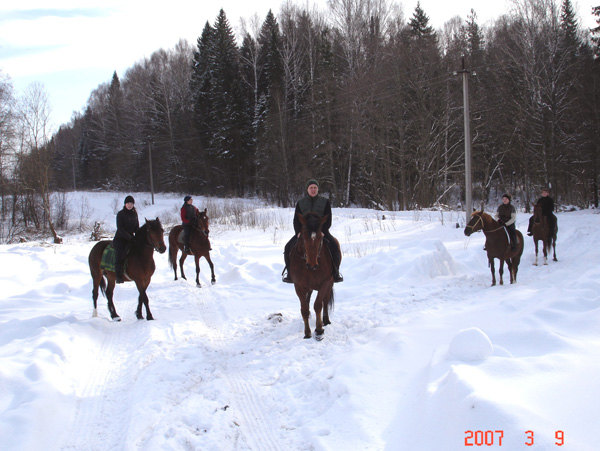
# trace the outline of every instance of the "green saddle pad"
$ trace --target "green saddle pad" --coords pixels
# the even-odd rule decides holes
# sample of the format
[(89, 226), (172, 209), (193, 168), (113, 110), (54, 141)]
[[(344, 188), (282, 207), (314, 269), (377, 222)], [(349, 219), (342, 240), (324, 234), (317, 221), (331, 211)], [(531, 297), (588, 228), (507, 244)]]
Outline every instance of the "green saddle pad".
[[(102, 255), (101, 263), (100, 265), (101, 269), (109, 271), (115, 272), (116, 252), (111, 242), (105, 249)], [(124, 273), (126, 273), (127, 267), (127, 259), (126, 257), (123, 266)]]
[(101, 263), (100, 265), (101, 269), (102, 269), (114, 272), (115, 270), (116, 252), (111, 242), (105, 249), (102, 255)]

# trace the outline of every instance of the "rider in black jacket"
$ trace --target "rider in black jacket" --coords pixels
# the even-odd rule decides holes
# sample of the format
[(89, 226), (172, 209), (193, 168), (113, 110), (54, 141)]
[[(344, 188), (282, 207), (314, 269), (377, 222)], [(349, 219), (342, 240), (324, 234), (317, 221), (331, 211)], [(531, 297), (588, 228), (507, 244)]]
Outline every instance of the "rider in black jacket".
[[(542, 215), (547, 217), (549, 229), (550, 229), (550, 236), (554, 235), (556, 224), (556, 217), (553, 212), (554, 212), (554, 203), (553, 199), (549, 195), (549, 188), (543, 188), (541, 192), (541, 196), (538, 200), (536, 204), (541, 206), (542, 210)], [(531, 236), (532, 235), (532, 231), (534, 216), (530, 216), (527, 234)]]
[[(327, 219), (320, 229), (324, 235), (324, 241), (327, 245), (333, 260), (333, 274), (334, 282), (339, 282), (343, 281), (343, 277), (339, 272), (339, 268), (341, 260), (341, 252), (330, 233), (329, 229), (332, 223), (332, 213), (329, 199), (318, 195), (319, 184), (317, 180), (311, 179), (306, 183), (307, 195), (298, 201), (296, 205), (293, 222), (295, 234), (286, 245), (284, 251), (284, 256), (285, 264), (284, 273), (289, 267), (289, 252), (296, 243), (301, 231), (302, 226), (298, 218), (298, 213), (305, 215), (310, 212), (315, 213), (322, 217), (327, 215)], [(286, 273), (282, 280), (288, 283), (293, 283), (288, 274)]]
[(139, 224), (137, 212), (134, 206), (135, 202), (133, 196), (129, 195), (125, 198), (123, 209), (118, 212), (116, 218), (117, 230), (113, 240), (113, 245), (116, 255), (115, 267), (116, 279), (116, 283), (123, 283), (123, 267), (128, 245), (135, 233), (139, 228)]

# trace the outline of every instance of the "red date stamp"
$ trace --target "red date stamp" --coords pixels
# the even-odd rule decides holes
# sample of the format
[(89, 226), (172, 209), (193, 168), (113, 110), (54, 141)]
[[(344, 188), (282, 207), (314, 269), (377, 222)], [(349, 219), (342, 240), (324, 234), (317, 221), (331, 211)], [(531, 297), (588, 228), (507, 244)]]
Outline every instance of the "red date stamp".
[[(504, 434), (504, 430), (468, 430), (465, 431), (464, 446), (469, 447), (474, 447), (489, 446), (487, 447), (497, 446), (501, 447), (503, 444)], [(529, 446), (533, 446), (535, 443), (535, 435), (533, 430), (524, 431), (524, 445)], [(555, 446), (563, 446), (565, 442), (565, 436), (564, 431), (558, 429), (555, 433)]]

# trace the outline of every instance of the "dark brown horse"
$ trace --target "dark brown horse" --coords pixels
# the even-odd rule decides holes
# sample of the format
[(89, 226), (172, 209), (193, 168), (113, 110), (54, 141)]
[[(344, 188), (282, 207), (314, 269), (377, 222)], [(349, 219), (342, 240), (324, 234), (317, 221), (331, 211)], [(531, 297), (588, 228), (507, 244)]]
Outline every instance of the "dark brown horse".
[(469, 222), (464, 230), (464, 235), (469, 236), (476, 231), (483, 230), (486, 237), (485, 245), (492, 276), (492, 286), (496, 285), (494, 258), (500, 259), (499, 273), (500, 277), (500, 285), (503, 285), (503, 272), (504, 262), (506, 261), (509, 271), (511, 284), (516, 282), (518, 269), (524, 245), (523, 236), (518, 229), (515, 234), (517, 241), (515, 250), (511, 250), (507, 232), (503, 226), (482, 210), (473, 213)]
[[(167, 250), (164, 241), (164, 230), (158, 218), (154, 220), (146, 220), (145, 224), (137, 231), (131, 242), (131, 247), (126, 259), (126, 270), (124, 274), (125, 282), (134, 281), (139, 293), (136, 315), (137, 319), (143, 319), (142, 310), (142, 303), (145, 307), (147, 320), (154, 320), (149, 307), (149, 302), (146, 292), (155, 269), (155, 263), (153, 259), (154, 250), (163, 253)], [(97, 317), (97, 303), (99, 286), (108, 300), (108, 307), (112, 321), (120, 321), (113, 302), (113, 295), (116, 277), (115, 272), (101, 268), (102, 255), (107, 246), (113, 241), (104, 240), (95, 244), (90, 252), (88, 260), (93, 283), (93, 316)]]
[[(300, 236), (290, 252), (290, 260), (289, 275), (294, 284), (295, 290), (301, 304), (301, 312), (304, 323), (304, 339), (311, 338), (311, 330), (309, 325), (310, 309), (310, 301), (313, 290), (318, 292), (314, 304), (314, 309), (316, 317), (315, 339), (322, 340), (324, 332), (323, 326), (330, 324), (329, 309), (333, 307), (334, 302), (333, 279), (332, 271), (333, 267), (333, 261), (327, 246), (323, 246), (324, 235), (321, 229), (328, 216), (321, 218), (315, 214), (309, 213), (304, 216), (298, 215), (302, 228)], [(335, 241), (339, 248), (339, 243)]]
[[(200, 287), (199, 275), (200, 271), (199, 261), (201, 257), (205, 257), (211, 269), (211, 285), (216, 282), (213, 263), (210, 257), (211, 246), (208, 238), (209, 232), (209, 219), (207, 215), (207, 208), (202, 211), (198, 211), (197, 216), (197, 224), (190, 232), (190, 249), (194, 256), (196, 271), (196, 285)], [(169, 262), (174, 272), (175, 280), (177, 280), (177, 254), (180, 249), (182, 253), (179, 263), (182, 278), (187, 280), (184, 271), (183, 264), (188, 254), (183, 251), (184, 244), (182, 238), (183, 227), (180, 225), (173, 227), (169, 234)]]
[(552, 235), (550, 231), (550, 226), (548, 221), (548, 217), (543, 215), (541, 205), (533, 204), (534, 220), (531, 230), (533, 239), (535, 246), (535, 258), (534, 265), (538, 266), (538, 242), (542, 240), (544, 260), (544, 265), (547, 265), (547, 256), (551, 248), (553, 249), (553, 261), (557, 261), (555, 248), (557, 235), (557, 226), (556, 224)]

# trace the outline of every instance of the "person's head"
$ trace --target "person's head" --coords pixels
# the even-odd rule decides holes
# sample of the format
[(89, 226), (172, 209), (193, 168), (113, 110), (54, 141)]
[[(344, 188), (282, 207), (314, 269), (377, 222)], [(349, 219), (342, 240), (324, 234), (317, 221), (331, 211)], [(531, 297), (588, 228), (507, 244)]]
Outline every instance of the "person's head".
[(541, 194), (543, 197), (547, 197), (549, 194), (549, 189), (547, 188), (542, 188), (541, 193)]
[(124, 206), (129, 210), (131, 210), (134, 206), (135, 202), (133, 197), (130, 195), (128, 195), (124, 200)]
[(184, 198), (184, 203), (191, 204), (193, 203), (193, 199), (192, 196), (188, 195), (187, 194)]
[(505, 193), (504, 195), (503, 193), (502, 200), (503, 204), (509, 204), (511, 201), (511, 196), (509, 194)]
[(314, 197), (318, 194), (319, 186), (319, 182), (315, 179), (309, 179), (306, 184), (306, 186), (307, 192), (309, 196)]

